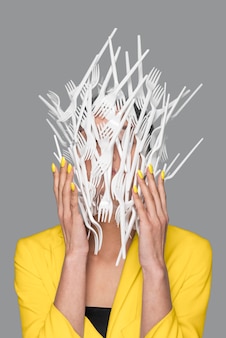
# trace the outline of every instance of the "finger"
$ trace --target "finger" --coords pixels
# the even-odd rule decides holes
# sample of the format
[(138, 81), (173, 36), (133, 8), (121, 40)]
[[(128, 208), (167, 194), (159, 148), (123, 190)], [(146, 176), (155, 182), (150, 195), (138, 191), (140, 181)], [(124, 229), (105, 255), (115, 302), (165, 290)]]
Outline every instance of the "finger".
[(63, 217), (64, 225), (67, 226), (71, 223), (71, 194), (72, 190), (71, 188), (71, 184), (73, 177), (73, 169), (71, 164), (69, 163), (67, 166), (66, 176), (65, 181), (62, 192), (62, 196), (63, 212)]
[(62, 225), (65, 241), (66, 243), (70, 243), (71, 239), (73, 223), (71, 208), (72, 189), (72, 185), (73, 175), (74, 173), (72, 165), (69, 162), (69, 164), (65, 166), (67, 167), (66, 173), (66, 177), (62, 192)]
[(67, 175), (67, 163), (64, 157), (62, 157), (60, 165), (59, 181), (58, 188), (58, 214), (61, 221), (63, 217), (63, 198), (62, 194), (65, 182)]
[(74, 182), (71, 182), (71, 186), (70, 184), (71, 190), (71, 199), (70, 204), (71, 202), (70, 208), (71, 206), (71, 212), (73, 220), (75, 220), (79, 218), (77, 217), (81, 217), (80, 211), (79, 211), (78, 194), (78, 190)]
[(54, 194), (56, 199), (57, 205), (58, 203), (58, 193), (59, 177), (59, 173), (58, 169), (54, 163), (52, 163), (51, 168), (53, 175), (53, 186)]
[(147, 169), (146, 171), (148, 184), (149, 190), (153, 197), (155, 204), (157, 214), (160, 215), (162, 214), (162, 207), (161, 200), (157, 184), (156, 185), (156, 180), (155, 180), (153, 172), (153, 168), (151, 164), (150, 164)]
[(167, 220), (167, 224), (169, 220), (168, 217), (167, 204), (167, 200), (165, 188), (164, 181), (165, 176), (165, 172), (163, 171), (162, 171), (159, 176), (158, 179), (158, 188), (159, 194), (161, 201), (162, 209)]
[(140, 220), (140, 223), (148, 224), (149, 222), (149, 220), (147, 214), (146, 209), (143, 202), (141, 198), (138, 194), (138, 190), (137, 186), (134, 186), (132, 191), (134, 203)]
[(157, 210), (155, 201), (154, 196), (152, 190), (153, 187), (155, 187), (155, 184), (153, 176), (149, 172), (149, 184), (152, 183), (150, 186), (145, 182), (143, 173), (139, 170), (138, 169), (137, 175), (138, 183), (141, 189), (141, 192), (143, 196), (146, 207), (146, 210), (151, 218), (156, 217), (157, 213)]

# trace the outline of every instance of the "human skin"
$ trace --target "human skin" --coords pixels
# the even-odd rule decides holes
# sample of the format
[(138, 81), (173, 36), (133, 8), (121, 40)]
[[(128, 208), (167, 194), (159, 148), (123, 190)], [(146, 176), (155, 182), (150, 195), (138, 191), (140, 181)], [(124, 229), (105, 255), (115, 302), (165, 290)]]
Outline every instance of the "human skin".
[[(111, 307), (120, 277), (124, 262), (122, 259), (119, 266), (115, 268), (115, 263), (121, 244), (119, 227), (117, 227), (113, 216), (109, 223), (101, 223), (103, 234), (103, 244), (97, 256), (93, 254), (94, 241), (92, 235), (88, 241), (86, 230), (78, 206), (78, 192), (73, 182), (73, 168), (63, 159), (61, 163), (60, 171), (54, 164), (54, 191), (56, 199), (59, 219), (61, 224), (65, 242), (65, 256), (54, 304), (65, 316), (79, 335), (83, 337), (84, 329), (85, 306), (96, 306)], [(141, 323), (141, 333), (139, 337), (143, 338), (172, 308), (167, 270), (164, 259), (164, 250), (168, 221), (168, 217), (163, 173), (160, 174), (156, 182), (150, 165), (146, 172), (147, 180), (143, 180), (143, 174), (139, 171), (137, 175), (137, 181), (140, 188), (142, 197), (137, 192), (136, 186), (133, 190), (133, 197), (139, 220), (139, 259), (143, 274), (143, 289)], [(113, 167), (116, 172), (119, 167), (120, 158), (115, 146), (113, 154)], [(127, 251), (131, 242), (130, 240), (127, 245)], [(104, 275), (104, 284), (102, 281)]]
[(86, 279), (86, 270), (87, 258), (89, 247), (86, 230), (80, 213), (78, 207), (78, 199), (77, 190), (71, 191), (71, 184), (73, 176), (73, 171), (71, 166), (67, 166), (63, 159), (61, 162), (61, 168), (59, 173), (56, 167), (54, 174), (54, 191), (57, 204), (59, 218), (65, 242), (65, 256), (60, 279), (54, 303), (55, 305), (69, 321), (77, 333), (83, 338), (84, 327), (85, 305)]
[(156, 183), (152, 170), (147, 169), (147, 185), (141, 175), (138, 175), (138, 182), (140, 186), (143, 197), (143, 202), (136, 192), (133, 191), (133, 196), (138, 215), (140, 220), (139, 225), (139, 260), (142, 268), (143, 276), (142, 316), (141, 319), (141, 337), (144, 337), (151, 329), (158, 322), (170, 311), (172, 307), (167, 269), (164, 260), (164, 251), (165, 243), (168, 221), (168, 217), (164, 184), (164, 171), (160, 174)]

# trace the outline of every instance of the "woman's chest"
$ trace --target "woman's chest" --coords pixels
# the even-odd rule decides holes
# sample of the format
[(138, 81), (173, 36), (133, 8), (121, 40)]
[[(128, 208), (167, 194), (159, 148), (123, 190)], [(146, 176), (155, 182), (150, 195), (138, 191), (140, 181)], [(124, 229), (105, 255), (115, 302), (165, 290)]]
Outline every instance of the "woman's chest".
[(123, 266), (116, 267), (115, 264), (98, 263), (94, 264), (88, 264), (87, 268), (86, 283), (86, 306), (107, 307), (111, 308), (113, 304), (114, 298), (119, 284)]

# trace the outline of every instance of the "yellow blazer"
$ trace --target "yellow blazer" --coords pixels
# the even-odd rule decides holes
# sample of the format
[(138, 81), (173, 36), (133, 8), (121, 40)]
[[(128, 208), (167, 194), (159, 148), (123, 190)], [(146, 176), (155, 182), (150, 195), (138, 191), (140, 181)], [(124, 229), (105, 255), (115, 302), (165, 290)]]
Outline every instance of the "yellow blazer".
[[(53, 304), (62, 268), (65, 246), (60, 225), (18, 241), (15, 254), (15, 288), (18, 298), (22, 328), (23, 338), (78, 338), (79, 336), (73, 329), (68, 321)], [(160, 322), (156, 324), (146, 336), (148, 338), (195, 338), (202, 337), (211, 284), (212, 251), (209, 241), (189, 231), (173, 226), (169, 226), (166, 239), (165, 258), (168, 270), (173, 308)], [(138, 254), (138, 237), (135, 236), (129, 250), (114, 301), (108, 324), (107, 338), (139, 338), (142, 298), (142, 274)], [(85, 338), (101, 338), (101, 336), (85, 316)]]

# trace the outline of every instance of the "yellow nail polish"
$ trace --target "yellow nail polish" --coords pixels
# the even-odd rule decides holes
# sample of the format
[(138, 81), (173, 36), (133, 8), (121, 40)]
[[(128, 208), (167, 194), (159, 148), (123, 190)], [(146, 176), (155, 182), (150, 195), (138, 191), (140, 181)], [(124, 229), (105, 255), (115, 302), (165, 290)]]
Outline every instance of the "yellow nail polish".
[(143, 179), (144, 177), (144, 176), (141, 170), (137, 170), (139, 171), (137, 172), (140, 178)]
[(65, 165), (66, 161), (64, 157), (62, 157), (60, 165), (62, 169)]
[(133, 188), (134, 193), (138, 193), (138, 189), (136, 185), (134, 185)]
[(51, 168), (52, 172), (55, 173), (56, 169), (56, 167), (54, 163), (52, 163)]
[(165, 171), (163, 169), (161, 172), (161, 177), (163, 181), (165, 178)]
[(153, 174), (154, 170), (153, 171), (153, 167), (151, 163), (148, 167), (149, 172), (152, 174)]
[(67, 169), (67, 172), (69, 175), (72, 169), (72, 166), (69, 162)]
[(71, 189), (74, 193), (75, 189), (75, 185), (72, 181), (71, 183)]

